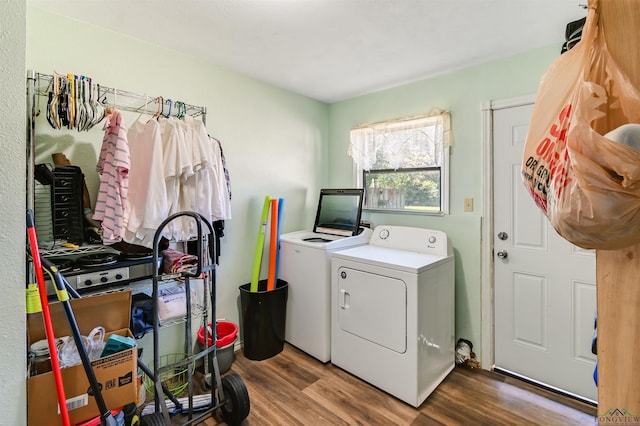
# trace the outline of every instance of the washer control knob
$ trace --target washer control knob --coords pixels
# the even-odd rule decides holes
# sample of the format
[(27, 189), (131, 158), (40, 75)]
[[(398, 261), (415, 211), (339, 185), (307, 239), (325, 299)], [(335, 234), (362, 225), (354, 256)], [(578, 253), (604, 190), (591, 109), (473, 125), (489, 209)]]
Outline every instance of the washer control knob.
[(346, 279), (347, 275), (345, 271), (342, 271), (341, 274), (340, 273), (342, 279)]
[(432, 235), (433, 236), (429, 236), (428, 241), (428, 242), (432, 244), (436, 242), (436, 237)]
[(115, 275), (115, 277), (117, 280), (121, 280), (123, 279), (123, 275), (119, 273)]
[(109, 282), (107, 281), (109, 280), (108, 277), (104, 276), (100, 278), (100, 281), (103, 283)]
[(93, 281), (90, 279), (88, 279), (84, 281), (84, 284), (87, 286), (89, 286), (93, 284)]
[(379, 237), (383, 240), (388, 238), (389, 236), (389, 230), (385, 228), (380, 231)]

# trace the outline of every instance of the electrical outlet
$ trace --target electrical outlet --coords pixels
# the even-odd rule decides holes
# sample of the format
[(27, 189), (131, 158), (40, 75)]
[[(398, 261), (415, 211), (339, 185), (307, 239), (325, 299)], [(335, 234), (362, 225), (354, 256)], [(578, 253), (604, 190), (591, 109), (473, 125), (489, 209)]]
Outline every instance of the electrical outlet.
[(465, 198), (464, 201), (464, 212), (473, 212), (473, 198)]

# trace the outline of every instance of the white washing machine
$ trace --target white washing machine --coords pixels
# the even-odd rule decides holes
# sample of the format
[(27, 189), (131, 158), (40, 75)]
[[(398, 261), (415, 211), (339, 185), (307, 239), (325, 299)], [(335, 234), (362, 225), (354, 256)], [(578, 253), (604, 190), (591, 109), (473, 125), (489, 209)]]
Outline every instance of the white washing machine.
[(301, 231), (280, 235), (280, 254), (279, 277), (288, 282), (288, 294), (285, 333), (286, 341), (323, 362), (330, 361), (331, 343), (331, 255), (336, 250), (361, 245), (368, 243), (372, 232), (370, 228), (361, 228), (361, 232), (354, 236), (340, 236), (308, 231)]
[(334, 252), (332, 258), (331, 278), (332, 282), (332, 335), (331, 358), (332, 363), (409, 404), (417, 408), (453, 369), (455, 356), (454, 303), (454, 260), (452, 248), (448, 242), (446, 234), (440, 231), (417, 228), (393, 226), (377, 226), (373, 232), (369, 244)]

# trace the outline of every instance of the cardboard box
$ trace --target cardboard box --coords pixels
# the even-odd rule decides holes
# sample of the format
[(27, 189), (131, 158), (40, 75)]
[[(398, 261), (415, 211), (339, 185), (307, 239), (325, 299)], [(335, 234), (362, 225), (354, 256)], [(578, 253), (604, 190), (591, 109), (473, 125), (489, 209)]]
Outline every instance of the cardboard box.
[[(123, 291), (75, 299), (70, 302), (81, 334), (87, 336), (94, 327), (103, 326), (106, 331), (105, 341), (111, 333), (132, 337), (129, 327), (131, 311), (131, 291)], [(92, 361), (93, 370), (102, 389), (102, 394), (108, 409), (115, 409), (135, 401), (137, 396), (137, 347)], [(28, 396), (28, 424), (35, 426), (49, 425), (54, 426), (63, 425), (59, 415), (57, 395), (53, 371), (27, 378)], [(100, 414), (83, 366), (77, 366), (61, 369), (70, 420), (74, 424), (93, 418)], [(61, 304), (58, 302), (49, 304), (55, 337), (70, 336), (71, 332)], [(30, 343), (46, 338), (42, 313), (27, 315), (27, 330)]]

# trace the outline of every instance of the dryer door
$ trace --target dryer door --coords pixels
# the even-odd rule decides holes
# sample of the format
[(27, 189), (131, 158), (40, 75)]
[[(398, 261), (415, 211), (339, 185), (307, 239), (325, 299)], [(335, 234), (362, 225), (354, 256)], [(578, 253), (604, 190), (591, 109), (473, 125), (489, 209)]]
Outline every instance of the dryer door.
[(406, 349), (407, 307), (407, 290), (405, 282), (396, 278), (365, 272), (341, 266), (338, 270), (338, 298), (337, 311), (338, 325), (341, 330), (400, 353), (404, 353)]

